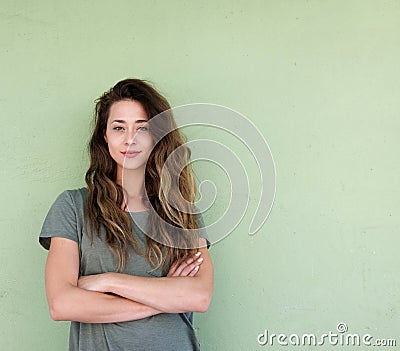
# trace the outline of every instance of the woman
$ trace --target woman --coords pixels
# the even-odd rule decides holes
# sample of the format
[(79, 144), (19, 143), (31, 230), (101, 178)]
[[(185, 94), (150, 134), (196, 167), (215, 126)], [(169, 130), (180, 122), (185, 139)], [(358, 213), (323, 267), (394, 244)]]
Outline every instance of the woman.
[(94, 131), (89, 146), (91, 164), (86, 174), (86, 188), (65, 191), (59, 195), (47, 214), (40, 236), (40, 243), (49, 250), (45, 273), (46, 292), (52, 320), (71, 320), (70, 337), (70, 350), (161, 350), (165, 351), (200, 350), (193, 326), (193, 312), (205, 312), (210, 304), (213, 288), (213, 267), (208, 250), (209, 246), (201, 215), (196, 215), (194, 204), (196, 188), (189, 164), (190, 152), (174, 121), (168, 102), (147, 82), (137, 79), (122, 80), (97, 100)]

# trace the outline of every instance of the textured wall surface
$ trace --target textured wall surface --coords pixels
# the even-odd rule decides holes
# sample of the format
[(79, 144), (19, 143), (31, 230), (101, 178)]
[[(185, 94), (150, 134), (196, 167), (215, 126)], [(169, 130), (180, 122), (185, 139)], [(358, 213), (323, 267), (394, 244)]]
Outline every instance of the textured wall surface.
[[(48, 317), (43, 276), (46, 253), (38, 244), (37, 236), (48, 208), (60, 191), (84, 185), (83, 175), (87, 166), (85, 147), (95, 98), (119, 80), (130, 76), (149, 79), (163, 92), (174, 106), (194, 102), (209, 102), (226, 106), (241, 112), (256, 124), (268, 142), (274, 157), (277, 175), (277, 188), (274, 206), (264, 227), (254, 236), (246, 235), (251, 215), (247, 214), (234, 233), (211, 248), (216, 276), (214, 297), (209, 312), (195, 316), (197, 331), (204, 350), (227, 350), (292, 349), (278, 344), (259, 346), (257, 336), (262, 332), (292, 334), (336, 332), (337, 323), (346, 323), (350, 333), (371, 334), (375, 338), (397, 338), (400, 305), (399, 248), (400, 171), (399, 154), (400, 106), (400, 3), (396, 1), (146, 1), (80, 1), (58, 2), (44, 1), (3, 1), (0, 11), (0, 59), (2, 70), (0, 90), (1, 126), (1, 186), (0, 223), (2, 242), (0, 249), (0, 345), (2, 350), (67, 350), (68, 322), (54, 322)], [(325, 343), (324, 349), (344, 349)], [(371, 349), (364, 345), (356, 349)]]

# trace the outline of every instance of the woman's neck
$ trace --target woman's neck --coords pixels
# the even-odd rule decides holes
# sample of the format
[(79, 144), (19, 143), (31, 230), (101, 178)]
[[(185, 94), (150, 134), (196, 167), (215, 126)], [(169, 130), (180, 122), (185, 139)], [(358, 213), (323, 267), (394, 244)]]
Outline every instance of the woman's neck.
[(122, 172), (117, 172), (117, 184), (121, 185), (124, 190), (125, 201), (128, 208), (127, 210), (131, 212), (141, 211), (145, 210), (144, 200), (143, 197), (145, 192), (144, 189), (144, 172), (139, 170), (127, 170), (125, 169), (121, 175)]

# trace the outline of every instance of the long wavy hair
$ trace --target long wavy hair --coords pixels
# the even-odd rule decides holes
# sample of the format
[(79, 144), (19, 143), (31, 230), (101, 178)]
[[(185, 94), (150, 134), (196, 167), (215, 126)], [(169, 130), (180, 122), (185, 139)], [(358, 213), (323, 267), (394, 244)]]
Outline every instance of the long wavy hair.
[[(100, 236), (100, 229), (104, 226), (106, 243), (114, 254), (117, 272), (125, 268), (131, 246), (137, 254), (144, 256), (154, 269), (160, 268), (164, 275), (175, 260), (183, 260), (198, 250), (198, 230), (199, 221), (193, 210), (197, 189), (190, 163), (190, 149), (185, 145), (186, 139), (176, 125), (169, 102), (148, 82), (140, 79), (127, 79), (119, 82), (112, 88), (96, 100), (93, 134), (89, 143), (90, 165), (85, 176), (88, 192), (88, 197), (85, 208), (85, 228), (91, 238), (95, 235)], [(158, 114), (156, 126), (149, 128), (155, 144), (146, 164), (145, 175), (145, 205), (155, 210), (149, 212), (146, 234), (146, 248), (140, 248), (132, 233), (133, 223), (131, 216), (127, 211), (123, 187), (116, 182), (117, 164), (111, 156), (104, 137), (110, 110), (113, 103), (123, 100), (133, 100), (141, 103), (148, 116), (149, 121)], [(176, 231), (170, 229), (175, 227)]]

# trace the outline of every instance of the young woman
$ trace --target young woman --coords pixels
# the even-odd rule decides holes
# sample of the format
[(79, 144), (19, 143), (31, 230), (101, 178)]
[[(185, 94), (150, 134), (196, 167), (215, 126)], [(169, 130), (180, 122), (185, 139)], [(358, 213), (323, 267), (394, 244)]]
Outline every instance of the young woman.
[(193, 312), (206, 312), (209, 306), (213, 290), (213, 267), (208, 251), (209, 243), (202, 218), (194, 206), (196, 187), (190, 165), (190, 152), (181, 133), (177, 128), (168, 102), (148, 82), (137, 79), (127, 79), (119, 82), (96, 101), (94, 132), (89, 145), (90, 165), (85, 178), (88, 187), (65, 191), (58, 196), (46, 216), (39, 239), (42, 246), (49, 250), (45, 272), (46, 293), (52, 320), (71, 320), (70, 337), (70, 350), (96, 351), (111, 350), (179, 351), (201, 350), (193, 326)]

